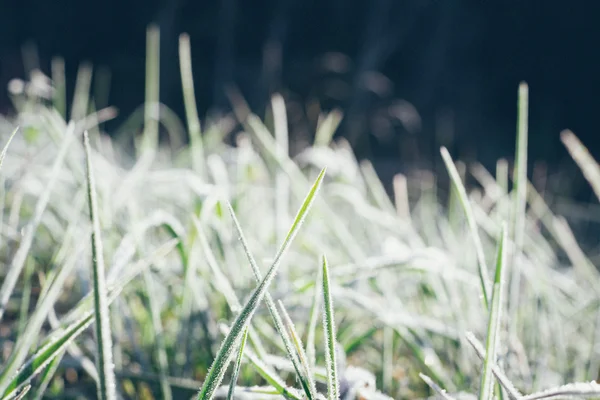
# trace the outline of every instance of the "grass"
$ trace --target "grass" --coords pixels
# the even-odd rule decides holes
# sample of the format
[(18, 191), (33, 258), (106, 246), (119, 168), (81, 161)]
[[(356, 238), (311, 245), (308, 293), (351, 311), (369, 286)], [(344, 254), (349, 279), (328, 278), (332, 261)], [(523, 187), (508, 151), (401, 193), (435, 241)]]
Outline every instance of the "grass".
[[(183, 34), (178, 45), (187, 122), (180, 122), (159, 100), (159, 31), (149, 27), (146, 102), (110, 140), (100, 125), (115, 114), (112, 108), (96, 110), (92, 68), (82, 65), (68, 116), (63, 61), (52, 62), (53, 92), (30, 90), (12, 93), (17, 113), (14, 118), (0, 118), (0, 205), (0, 256), (6, 268), (0, 269), (0, 398), (72, 399), (99, 398), (382, 399), (394, 398), (509, 399), (599, 398), (600, 388), (595, 382), (600, 372), (600, 276), (590, 256), (582, 251), (564, 216), (556, 215), (527, 178), (527, 85), (519, 86), (516, 165), (511, 174), (508, 160), (499, 160), (497, 171), (453, 161), (446, 148), (440, 151), (451, 181), (448, 203), (442, 202), (435, 175), (395, 176), (391, 199), (369, 162), (358, 162), (344, 140), (332, 141), (342, 115), (337, 110), (319, 117), (313, 144), (296, 156), (290, 156), (286, 102), (277, 94), (265, 119), (251, 113), (244, 101), (231, 90), (235, 115), (201, 122), (195, 106), (189, 37)], [(571, 131), (559, 135), (593, 189), (600, 194), (600, 167)], [(236, 147), (223, 139), (234, 132)]]

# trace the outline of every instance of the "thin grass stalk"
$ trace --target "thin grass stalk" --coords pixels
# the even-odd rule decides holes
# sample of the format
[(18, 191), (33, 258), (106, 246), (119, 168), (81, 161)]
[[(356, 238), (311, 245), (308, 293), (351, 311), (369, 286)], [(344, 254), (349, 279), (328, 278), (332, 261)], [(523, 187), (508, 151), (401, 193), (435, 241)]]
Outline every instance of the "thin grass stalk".
[(65, 121), (67, 118), (67, 111), (66, 88), (65, 65), (64, 59), (61, 57), (53, 57), (51, 64), (51, 73), (53, 86), (52, 99), (54, 108)]
[(89, 101), (93, 70), (91, 65), (87, 63), (84, 63), (80, 65), (76, 79), (75, 90), (73, 101), (70, 118), (77, 122), (83, 120), (88, 112)]
[(40, 400), (42, 399), (56, 372), (61, 362), (64, 355), (64, 350), (61, 354), (57, 355), (48, 365), (44, 371), (40, 376), (38, 387), (34, 396), (34, 400)]
[(192, 67), (190, 37), (186, 34), (182, 34), (179, 39), (179, 49), (180, 69), (187, 126), (190, 139), (190, 145), (192, 164), (194, 171), (203, 176), (205, 165), (205, 158), (203, 141), (201, 133), (201, 125), (197, 110)]
[(447, 394), (446, 390), (443, 389), (438, 385), (428, 376), (422, 373), (419, 373), (420, 378), (431, 388), (443, 399), (446, 400), (454, 400), (456, 399), (448, 394)]
[(304, 348), (300, 338), (289, 315), (286, 310), (282, 301), (280, 299), (278, 302), (284, 321), (297, 352), (298, 359), (303, 369), (303, 375), (309, 386), (309, 393), (307, 393), (309, 399), (315, 399), (317, 395), (316, 388), (314, 381)]
[(117, 396), (116, 389), (116, 382), (112, 357), (112, 342), (110, 326), (109, 305), (107, 294), (103, 248), (98, 210), (98, 202), (88, 133), (84, 131), (84, 145), (86, 157), (89, 211), (92, 225), (92, 268), (93, 282), (96, 347), (96, 362), (99, 375), (98, 390), (98, 397), (102, 400), (116, 400)]
[(340, 397), (339, 380), (338, 376), (336, 356), (336, 338), (333, 302), (332, 298), (330, 278), (327, 260), (323, 255), (322, 262), (323, 292), (324, 305), (323, 306), (324, 310), (323, 315), (323, 324), (325, 340), (325, 348), (328, 390), (328, 400), (338, 400)]
[(518, 118), (516, 152), (516, 163), (513, 178), (513, 191), (514, 193), (512, 215), (512, 228), (511, 237), (514, 247), (512, 252), (510, 292), (510, 331), (513, 336), (517, 334), (517, 310), (520, 305), (521, 280), (520, 255), (523, 250), (523, 246), (525, 235), (526, 209), (527, 201), (527, 155), (528, 133), (528, 87), (526, 83), (522, 82), (519, 86), (518, 107)]
[[(510, 400), (516, 400), (521, 399), (522, 396), (498, 365), (494, 364), (492, 366), (492, 371), (496, 377), (498, 381), (506, 391), (508, 395)], [(486, 353), (482, 343), (477, 339), (473, 333), (467, 331), (466, 336), (467, 341), (472, 345), (476, 352), (479, 358), (483, 361), (485, 361)]]
[[(278, 169), (275, 174), (275, 195), (274, 199), (275, 205), (275, 231), (278, 243), (283, 242), (286, 232), (286, 226), (288, 225), (289, 211), (290, 180), (286, 173), (282, 170)], [(289, 157), (289, 146), (288, 129), (287, 114), (284, 101), (281, 95), (277, 94), (272, 97), (271, 102), (273, 117), (275, 138), (277, 151), (281, 153), (281, 159)], [(278, 276), (278, 284), (285, 292), (288, 279), (286, 270), (282, 270)]]
[(146, 45), (146, 70), (145, 95), (144, 118), (144, 127), (143, 136), (141, 139), (141, 151), (153, 153), (157, 151), (159, 138), (159, 120), (160, 108), (159, 104), (160, 70), (160, 32), (158, 26), (152, 25), (147, 28)]
[(501, 323), (504, 282), (506, 256), (507, 234), (505, 225), (503, 225), (500, 240), (498, 247), (496, 262), (496, 269), (489, 316), (486, 345), (486, 351), (479, 395), (479, 400), (491, 400), (493, 397), (493, 376), (492, 367), (496, 362), (499, 344), (499, 332)]
[(35, 263), (32, 257), (28, 257), (25, 268), (24, 272), (23, 281), (23, 292), (21, 300), (19, 320), (17, 330), (17, 337), (22, 337), (29, 317), (29, 309), (31, 297), (32, 282), (32, 278), (35, 267)]
[(244, 355), (245, 344), (246, 344), (248, 333), (248, 328), (246, 328), (243, 333), (241, 342), (239, 347), (238, 356), (235, 363), (234, 368), (231, 379), (227, 396), (227, 400), (232, 400), (235, 388), (240, 371), (242, 362)]
[(335, 133), (341, 122), (343, 115), (340, 110), (333, 110), (324, 116), (320, 116), (317, 126), (315, 134), (314, 145), (316, 147), (324, 146), (328, 146), (331, 142)]
[(571, 130), (565, 130), (560, 133), (560, 138), (571, 156), (581, 170), (585, 178), (588, 182), (593, 190), (598, 200), (600, 200), (600, 167), (595, 159), (591, 155), (589, 151), (575, 135)]
[(459, 198), (464, 210), (474, 244), (477, 256), (479, 269), (478, 270), (485, 308), (489, 310), (490, 294), (489, 285), (491, 281), (489, 275), (482, 243), (480, 237), (476, 220), (465, 188), (461, 180), (458, 172), (447, 149), (442, 146), (441, 153), (452, 182), (458, 192)]

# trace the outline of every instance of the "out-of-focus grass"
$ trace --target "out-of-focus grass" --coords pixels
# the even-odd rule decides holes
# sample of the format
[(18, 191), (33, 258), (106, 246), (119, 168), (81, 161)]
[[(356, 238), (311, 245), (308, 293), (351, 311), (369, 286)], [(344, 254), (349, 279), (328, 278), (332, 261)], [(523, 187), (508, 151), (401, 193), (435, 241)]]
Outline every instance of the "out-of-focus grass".
[[(112, 140), (96, 126), (114, 115), (114, 109), (96, 110), (88, 94), (93, 70), (84, 65), (68, 119), (62, 61), (54, 61), (52, 90), (32, 90), (45, 79), (13, 85), (17, 118), (0, 126), (3, 144), (11, 143), (0, 156), (0, 256), (5, 268), (0, 269), (0, 393), (2, 398), (87, 398), (96, 396), (98, 386), (108, 399), (113, 373), (118, 394), (125, 398), (331, 398), (356, 399), (411, 398), (551, 398), (600, 396), (596, 383), (600, 369), (600, 278), (597, 269), (579, 246), (565, 219), (554, 214), (527, 179), (527, 86), (520, 87), (517, 164), (511, 184), (507, 162), (499, 162), (495, 175), (476, 165), (455, 164), (445, 148), (441, 154), (453, 183), (448, 204), (439, 204), (434, 175), (396, 176), (392, 200), (369, 163), (358, 163), (345, 141), (331, 141), (341, 117), (338, 111), (320, 116), (314, 144), (292, 159), (288, 150), (287, 114), (283, 97), (274, 96), (271, 111), (274, 130), (236, 97), (233, 105), (239, 122), (235, 148), (222, 140), (235, 126), (229, 117), (200, 124), (195, 105), (188, 36), (180, 40), (181, 72), (186, 104), (186, 125), (158, 102), (158, 31), (149, 29), (147, 95), (143, 113), (134, 115)], [(594, 188), (600, 187), (598, 165), (571, 132), (564, 132), (561, 138)], [(479, 182), (475, 191), (464, 181), (473, 177)], [(97, 335), (89, 328), (98, 322), (111, 329), (97, 329)], [(135, 155), (129, 154), (123, 143), (134, 143)], [(89, 148), (79, 139), (88, 130)], [(86, 208), (88, 187), (94, 191)], [(169, 143), (159, 142), (164, 130)]]

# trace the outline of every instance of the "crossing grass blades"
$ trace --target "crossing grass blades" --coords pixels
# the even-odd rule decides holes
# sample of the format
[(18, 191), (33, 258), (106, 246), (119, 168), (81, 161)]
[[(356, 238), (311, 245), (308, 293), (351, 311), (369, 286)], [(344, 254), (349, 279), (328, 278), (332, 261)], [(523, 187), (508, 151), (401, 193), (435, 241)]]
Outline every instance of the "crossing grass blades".
[[(599, 398), (600, 389), (596, 383), (600, 369), (600, 275), (592, 260), (581, 250), (566, 219), (555, 214), (527, 178), (528, 86), (519, 86), (516, 155), (511, 179), (507, 160), (500, 160), (495, 176), (479, 165), (456, 164), (445, 147), (440, 152), (452, 184), (444, 205), (432, 175), (396, 176), (391, 200), (369, 162), (358, 162), (345, 141), (332, 141), (341, 114), (322, 112), (315, 124), (315, 142), (296, 157), (290, 156), (286, 107), (282, 96), (274, 96), (267, 118), (254, 115), (239, 96), (233, 95), (234, 114), (202, 121), (196, 112), (189, 36), (182, 35), (179, 46), (186, 121), (179, 121), (173, 112), (159, 102), (159, 32), (152, 26), (148, 33), (146, 103), (110, 138), (102, 132), (103, 123), (115, 116), (114, 108), (99, 108), (89, 88), (102, 86), (88, 64), (80, 68), (72, 109), (67, 111), (62, 60), (55, 59), (50, 80), (33, 73), (30, 80), (11, 87), (17, 115), (0, 118), (0, 132), (4, 145), (0, 158), (0, 279), (0, 399), (129, 398), (156, 399), (388, 399), (392, 398), (517, 399)], [(559, 136), (596, 193), (600, 193), (600, 167), (571, 131)], [(235, 130), (237, 134), (235, 148), (223, 139)], [(38, 90), (49, 81), (49, 90)]]

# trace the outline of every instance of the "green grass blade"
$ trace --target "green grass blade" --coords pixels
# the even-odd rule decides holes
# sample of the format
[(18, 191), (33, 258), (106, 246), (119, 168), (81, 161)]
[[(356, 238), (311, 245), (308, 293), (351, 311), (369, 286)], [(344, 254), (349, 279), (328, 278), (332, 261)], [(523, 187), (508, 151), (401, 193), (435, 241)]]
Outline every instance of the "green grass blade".
[(288, 388), (283, 380), (270, 368), (257, 357), (252, 354), (246, 354), (253, 366), (261, 377), (272, 386), (279, 393), (288, 399), (297, 400), (302, 400), (303, 398), (296, 390), (292, 388)]
[(67, 102), (66, 87), (65, 64), (64, 59), (60, 57), (54, 57), (51, 62), (51, 72), (53, 87), (54, 88), (52, 97), (53, 103), (53, 107), (65, 121), (67, 118)]
[(68, 344), (87, 328), (93, 322), (93, 315), (90, 314), (66, 328), (63, 333), (51, 342), (44, 346), (33, 355), (30, 360), (21, 367), (16, 375), (12, 379), (4, 392), (3, 399), (6, 400), (12, 398), (16, 392), (29, 383), (31, 379), (41, 372), (55, 357), (63, 352)]
[[(527, 199), (527, 188), (528, 184), (527, 175), (527, 155), (528, 133), (528, 87), (526, 83), (522, 82), (519, 86), (518, 107), (518, 118), (516, 152), (516, 162), (513, 179), (513, 189), (514, 193), (512, 215), (512, 231), (511, 238), (514, 245), (512, 256), (512, 261), (510, 289), (510, 321), (517, 321), (516, 315), (517, 309), (520, 305), (520, 291), (521, 271), (519, 267), (518, 256), (522, 250), (525, 234), (526, 211)], [(516, 323), (510, 324), (512, 333), (516, 334)]]
[(248, 328), (246, 328), (243, 333), (241, 342), (239, 347), (238, 356), (235, 363), (234, 368), (231, 379), (227, 396), (227, 400), (232, 400), (235, 388), (241, 367), (242, 361), (244, 354), (245, 345), (247, 340), (248, 332)]
[(323, 169), (305, 199), (299, 211), (285, 240), (275, 258), (274, 262), (262, 281), (254, 291), (252, 295), (245, 305), (233, 324), (231, 329), (221, 345), (216, 357), (211, 366), (204, 383), (197, 397), (199, 400), (212, 399), (223, 378), (226, 369), (229, 364), (235, 345), (243, 333), (243, 331), (255, 312), (263, 298), (278, 269), (282, 257), (286, 252), (297, 233), (315, 199), (315, 196), (322, 182), (325, 173), (325, 169)]
[(149, 151), (153, 153), (157, 150), (159, 141), (159, 115), (160, 111), (159, 98), (159, 90), (160, 84), (159, 80), (160, 68), (160, 32), (158, 26), (152, 25), (147, 28), (146, 49), (146, 70), (144, 120), (144, 131), (141, 140), (141, 151), (145, 152)]
[(61, 362), (65, 352), (64, 351), (61, 353), (54, 357), (54, 358), (40, 375), (39, 382), (34, 398), (36, 400), (41, 400), (57, 370)]
[(495, 276), (493, 288), (491, 308), (489, 314), (486, 347), (486, 352), (479, 396), (479, 400), (491, 400), (493, 397), (493, 376), (492, 367), (496, 362), (496, 358), (498, 349), (499, 331), (500, 330), (504, 283), (504, 279), (506, 259), (507, 234), (505, 225), (503, 225), (500, 241), (498, 245)]
[[(288, 209), (289, 205), (290, 181), (285, 171), (278, 169), (275, 175), (275, 188), (276, 192), (274, 200), (275, 202), (275, 230), (278, 242), (282, 240), (288, 223), (289, 214)], [(282, 95), (276, 94), (271, 98), (271, 106), (273, 114), (274, 129), (277, 151), (281, 153), (281, 158), (289, 157), (289, 142), (287, 114), (284, 101)], [(285, 285), (285, 272), (280, 273), (280, 283)]]
[(286, 326), (293, 341), (300, 363), (303, 368), (303, 377), (309, 384), (309, 392), (307, 395), (309, 399), (315, 399), (317, 394), (315, 385), (310, 366), (300, 338), (296, 331), (294, 325), (281, 300), (279, 300), (278, 304), (284, 319)]
[(179, 49), (180, 69), (185, 110), (187, 121), (187, 125), (190, 138), (190, 146), (193, 169), (202, 176), (205, 166), (205, 162), (204, 147), (201, 132), (201, 125), (197, 110), (192, 69), (190, 38), (188, 34), (182, 34), (179, 39)]
[[(287, 353), (296, 371), (297, 376), (307, 396), (311, 396), (312, 391), (311, 390), (310, 385), (302, 371), (300, 363), (296, 354), (293, 349), (293, 345), (288, 333), (284, 328), (284, 324), (280, 315), (270, 294), (267, 292), (265, 295), (265, 302), (274, 322), (275, 327), (283, 342)], [(256, 262), (250, 250), (246, 239), (232, 206), (228, 202), (228, 208), (243, 247), (252, 269), (255, 279), (259, 284), (262, 279), (262, 275)]]
[(328, 146), (331, 142), (334, 135), (342, 120), (343, 116), (342, 111), (335, 109), (325, 115), (320, 117), (318, 123), (315, 135), (314, 144), (315, 147), (324, 146)]
[[(283, 380), (252, 351), (248, 348), (245, 348), (244, 355), (253, 366), (261, 377), (272, 386), (277, 392), (285, 397), (285, 398), (295, 400), (301, 400), (302, 396), (294, 389), (288, 388)], [(225, 335), (229, 332), (225, 326), (221, 325), (221, 330)]]
[(336, 339), (334, 313), (329, 272), (328, 268), (327, 259), (323, 255), (322, 263), (323, 291), (324, 307), (323, 324), (325, 333), (326, 357), (326, 361), (328, 388), (328, 400), (337, 400), (340, 396), (339, 383), (336, 358)]
[(75, 91), (73, 101), (70, 118), (77, 122), (83, 120), (88, 112), (89, 101), (93, 70), (91, 65), (87, 63), (82, 63), (78, 70), (75, 87)]
[(489, 288), (490, 280), (483, 247), (472, 207), (465, 188), (461, 180), (457, 169), (447, 149), (442, 146), (441, 154), (453, 184), (458, 193), (460, 201), (465, 213), (475, 247), (479, 266), (479, 274), (483, 297), (486, 309), (489, 309)]
[(105, 275), (105, 268), (102, 242), (101, 238), (95, 178), (92, 164), (89, 137), (86, 130), (84, 134), (84, 145), (86, 157), (88, 192), (89, 212), (93, 230), (92, 235), (92, 260), (94, 295), (95, 329), (97, 352), (96, 357), (97, 369), (99, 374), (98, 393), (99, 398), (103, 400), (116, 400), (116, 391), (114, 369), (112, 358), (112, 341), (110, 328), (109, 307)]

